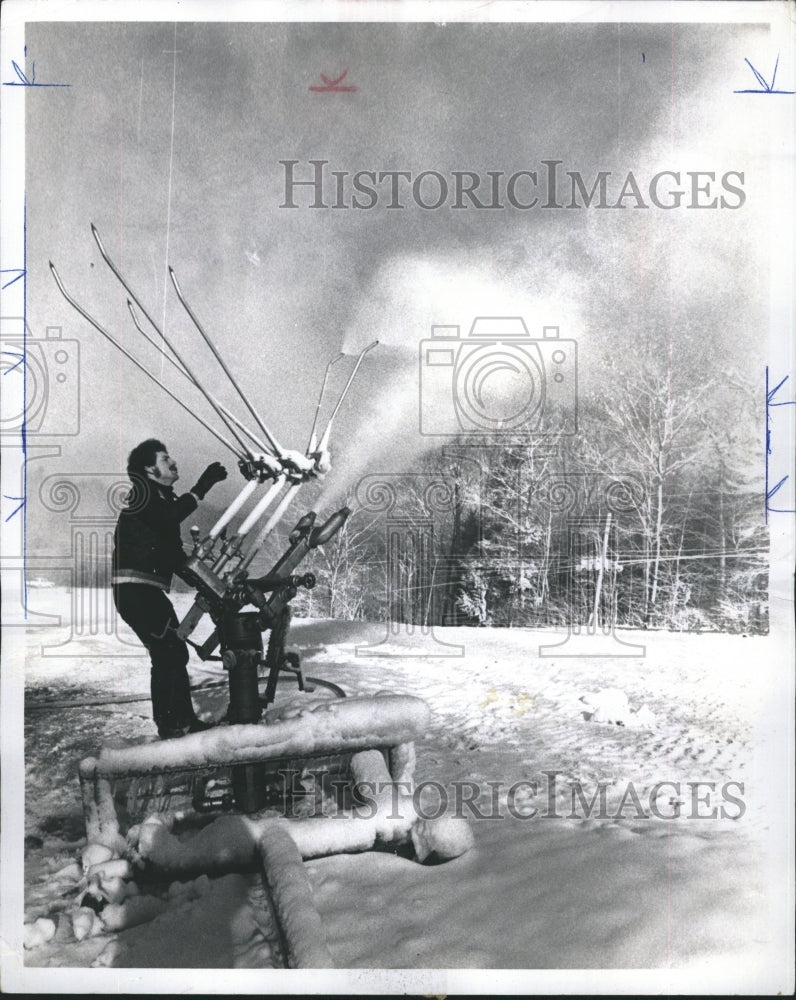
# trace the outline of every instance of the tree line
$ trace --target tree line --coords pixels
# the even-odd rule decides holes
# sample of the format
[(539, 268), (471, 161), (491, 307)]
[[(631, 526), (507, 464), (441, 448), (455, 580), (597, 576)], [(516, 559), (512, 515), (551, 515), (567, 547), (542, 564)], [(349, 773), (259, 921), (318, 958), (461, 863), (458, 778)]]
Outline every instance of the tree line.
[(593, 391), (580, 393), (577, 435), (518, 438), (498, 435), (463, 438), (425, 454), (414, 470), (392, 478), (390, 509), (373, 511), (354, 490), (346, 501), (355, 511), (340, 534), (314, 556), (318, 587), (295, 601), (298, 614), (369, 620), (390, 619), (415, 623), (520, 626), (610, 623), (619, 627), (750, 632), (768, 631), (768, 540), (763, 497), (764, 440), (758, 388), (751, 376), (727, 369), (699, 379), (688, 364), (650, 351), (637, 360), (606, 358)]

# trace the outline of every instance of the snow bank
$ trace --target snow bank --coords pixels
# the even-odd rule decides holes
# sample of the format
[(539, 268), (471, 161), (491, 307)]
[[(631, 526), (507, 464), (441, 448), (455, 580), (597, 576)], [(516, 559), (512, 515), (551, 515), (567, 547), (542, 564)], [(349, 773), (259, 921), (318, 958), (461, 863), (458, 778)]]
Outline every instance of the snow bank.
[(28, 950), (42, 946), (51, 940), (63, 944), (126, 929), (152, 919), (165, 909), (166, 904), (156, 896), (142, 896), (134, 877), (133, 867), (128, 859), (119, 857), (117, 852), (103, 843), (88, 843), (81, 853), (81, 864), (73, 862), (55, 872), (49, 879), (54, 894), (64, 897), (74, 893), (73, 899), (64, 905), (54, 921), (55, 910), (51, 907), (49, 917), (40, 917), (26, 924), (24, 931), (24, 947)]
[[(473, 779), (482, 788), (477, 803), (495, 819), (471, 819), (477, 848), (454, 862), (429, 869), (386, 851), (321, 857), (306, 863), (329, 949), (338, 968), (436, 969), (485, 967), (507, 969), (659, 968), (657, 981), (665, 993), (670, 972), (718, 973), (719, 991), (758, 992), (791, 946), (780, 831), (787, 828), (786, 795), (771, 764), (779, 733), (789, 731), (781, 690), (782, 660), (769, 637), (627, 633), (628, 638), (648, 645), (646, 661), (537, 658), (536, 643), (549, 642), (551, 633), (521, 629), (439, 629), (442, 639), (467, 645), (466, 658), (426, 661), (354, 657), (355, 646), (379, 641), (385, 626), (353, 622), (297, 622), (292, 630), (308, 669), (362, 694), (382, 688), (416, 692), (434, 707), (435, 723), (418, 743), (418, 780), (437, 779), (451, 792), (454, 781)], [(178, 883), (163, 915), (118, 934), (114, 969), (185, 968), (185, 982), (202, 987), (201, 968), (265, 968), (264, 948), (249, 927), (236, 928), (251, 916), (246, 877), (235, 874), (212, 880), (210, 892), (200, 897)], [(75, 869), (55, 878), (73, 856), (48, 830), (76, 811), (76, 790), (55, 763), (82, 755), (96, 738), (95, 715), (80, 711), (59, 734), (58, 754), (44, 712), (31, 717), (31, 741), (26, 746), (26, 828), (45, 842), (25, 857), (26, 921), (55, 916)], [(515, 796), (517, 818), (508, 813), (505, 796), (492, 810), (490, 782), (500, 780), (503, 792), (516, 780), (543, 780), (545, 770), (559, 774), (558, 812), (569, 816), (572, 780), (591, 796), (599, 782), (615, 781), (608, 796), (634, 782), (646, 807), (648, 790), (663, 778), (682, 783), (681, 819), (634, 819), (632, 808), (618, 821), (531, 818), (519, 807), (523, 789)], [(28, 966), (87, 966), (107, 941), (98, 916), (88, 909), (72, 912), (73, 927), (88, 928), (80, 943), (59, 944), (55, 937), (25, 955)], [(696, 778), (714, 781), (747, 780), (745, 815), (737, 821), (689, 820), (689, 781)], [(581, 695), (604, 688), (623, 689), (631, 707), (648, 704), (658, 717), (657, 731), (583, 721)], [(141, 690), (140, 675), (120, 675), (110, 649), (108, 659), (92, 661), (92, 683), (118, 692)], [(32, 684), (64, 684), (64, 659), (42, 658), (36, 645), (25, 678)], [(154, 727), (148, 718), (117, 713), (105, 721), (107, 736), (137, 738)], [(661, 815), (674, 816), (676, 792), (668, 785), (656, 793)], [(202, 694), (201, 708), (223, 711), (224, 688)], [(390, 751), (390, 773), (398, 781), (396, 750)], [(246, 834), (253, 864), (257, 861), (256, 842)], [(137, 843), (139, 830), (130, 830), (130, 844)], [(328, 828), (345, 824), (329, 817)]]

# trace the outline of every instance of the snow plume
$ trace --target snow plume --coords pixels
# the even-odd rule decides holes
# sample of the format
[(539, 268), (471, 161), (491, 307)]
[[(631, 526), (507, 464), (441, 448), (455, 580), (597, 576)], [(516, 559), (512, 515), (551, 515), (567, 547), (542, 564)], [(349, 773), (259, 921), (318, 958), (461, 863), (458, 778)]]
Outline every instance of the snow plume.
[[(431, 337), (433, 326), (450, 328), (442, 332), (454, 357), (459, 357), (460, 345), (466, 343), (476, 317), (522, 317), (532, 339), (541, 339), (543, 326), (559, 326), (563, 338), (574, 336), (580, 325), (575, 309), (565, 304), (574, 298), (565, 294), (561, 278), (553, 279), (548, 267), (534, 278), (516, 267), (509, 278), (508, 269), (485, 257), (463, 267), (459, 258), (409, 255), (390, 259), (378, 269), (343, 336), (342, 351), (353, 357), (375, 338), (380, 344), (366, 360), (347, 407), (349, 413), (345, 435), (337, 434), (333, 469), (325, 484), (322, 500), (330, 503), (356, 486), (364, 474), (411, 472), (422, 454), (452, 440), (456, 430), (453, 399), (454, 367), (430, 373), (422, 358), (422, 342)], [(517, 393), (516, 374), (498, 368), (484, 374), (486, 404), (505, 405), (512, 393)], [(444, 383), (449, 371), (450, 388)]]

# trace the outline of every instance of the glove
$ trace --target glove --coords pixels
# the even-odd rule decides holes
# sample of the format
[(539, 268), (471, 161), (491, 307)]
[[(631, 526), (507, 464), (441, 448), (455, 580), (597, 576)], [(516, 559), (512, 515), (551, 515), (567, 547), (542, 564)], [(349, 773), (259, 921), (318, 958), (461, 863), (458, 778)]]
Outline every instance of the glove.
[(206, 470), (202, 473), (197, 482), (190, 490), (198, 499), (203, 500), (207, 492), (217, 483), (227, 478), (227, 470), (218, 462), (214, 462), (208, 466)]

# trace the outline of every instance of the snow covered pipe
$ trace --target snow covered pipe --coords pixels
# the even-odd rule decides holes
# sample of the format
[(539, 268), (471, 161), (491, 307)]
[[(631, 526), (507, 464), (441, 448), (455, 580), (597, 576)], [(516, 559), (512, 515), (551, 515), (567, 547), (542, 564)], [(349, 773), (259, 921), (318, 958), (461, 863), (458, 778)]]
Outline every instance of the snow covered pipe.
[(79, 765), (79, 776), (88, 843), (102, 844), (110, 848), (115, 849), (120, 838), (120, 834), (110, 780), (100, 775), (97, 769), (97, 759), (93, 757), (82, 759)]
[(362, 808), (326, 815), (295, 818), (259, 818), (245, 815), (221, 816), (188, 840), (182, 842), (169, 830), (169, 816), (152, 815), (143, 822), (138, 831), (137, 854), (158, 869), (172, 873), (218, 872), (255, 861), (262, 836), (276, 824), (290, 837), (299, 855), (305, 859), (372, 850), (377, 843), (392, 845), (408, 843), (412, 837), (412, 831), (419, 818), (415, 809), (410, 778), (406, 787), (393, 787), (381, 751), (366, 750), (353, 755), (351, 765), (353, 784), (363, 784), (367, 792), (367, 802)]
[(248, 534), (249, 530), (256, 524), (273, 502), (284, 485), (286, 478), (284, 475), (280, 475), (253, 509), (237, 530), (236, 534), (241, 538)]
[[(176, 874), (213, 873), (256, 862), (263, 835), (276, 826), (289, 836), (302, 859), (373, 850), (378, 844), (393, 847), (411, 842), (420, 862), (434, 855), (439, 860), (450, 860), (474, 848), (474, 837), (465, 817), (447, 815), (426, 819), (418, 815), (414, 798), (413, 774), (406, 766), (402, 772), (404, 785), (392, 784), (381, 751), (370, 749), (353, 754), (351, 762), (352, 785), (359, 785), (362, 804), (348, 810), (333, 810), (330, 814), (317, 816), (266, 818), (244, 815), (223, 815), (186, 840), (179, 839), (170, 831), (177, 814), (152, 814), (142, 823), (135, 833), (133, 848), (138, 857), (159, 870)], [(409, 755), (403, 761), (408, 765)]]
[(277, 508), (257, 535), (254, 541), (239, 566), (239, 570), (245, 569), (249, 566), (269, 535), (282, 518), (303, 483), (299, 482), (291, 485), (281, 499)]
[(289, 968), (334, 968), (334, 963), (327, 945), (320, 916), (314, 904), (312, 890), (302, 858), (293, 839), (281, 823), (272, 819), (264, 827), (258, 846), (265, 881), (273, 908), (287, 947)]
[(249, 497), (255, 490), (258, 484), (257, 480), (253, 479), (246, 483), (241, 491), (211, 529), (209, 533), (209, 538), (214, 539), (219, 535), (221, 531), (232, 519), (244, 505)]
[(384, 695), (323, 702), (302, 710), (293, 718), (279, 720), (267, 725), (235, 725), (219, 727), (173, 740), (123, 748), (103, 748), (96, 762), (96, 775), (108, 778), (265, 761), (276, 758), (342, 753), (377, 747), (395, 747), (427, 733), (431, 717), (429, 706), (422, 699), (407, 695)]

